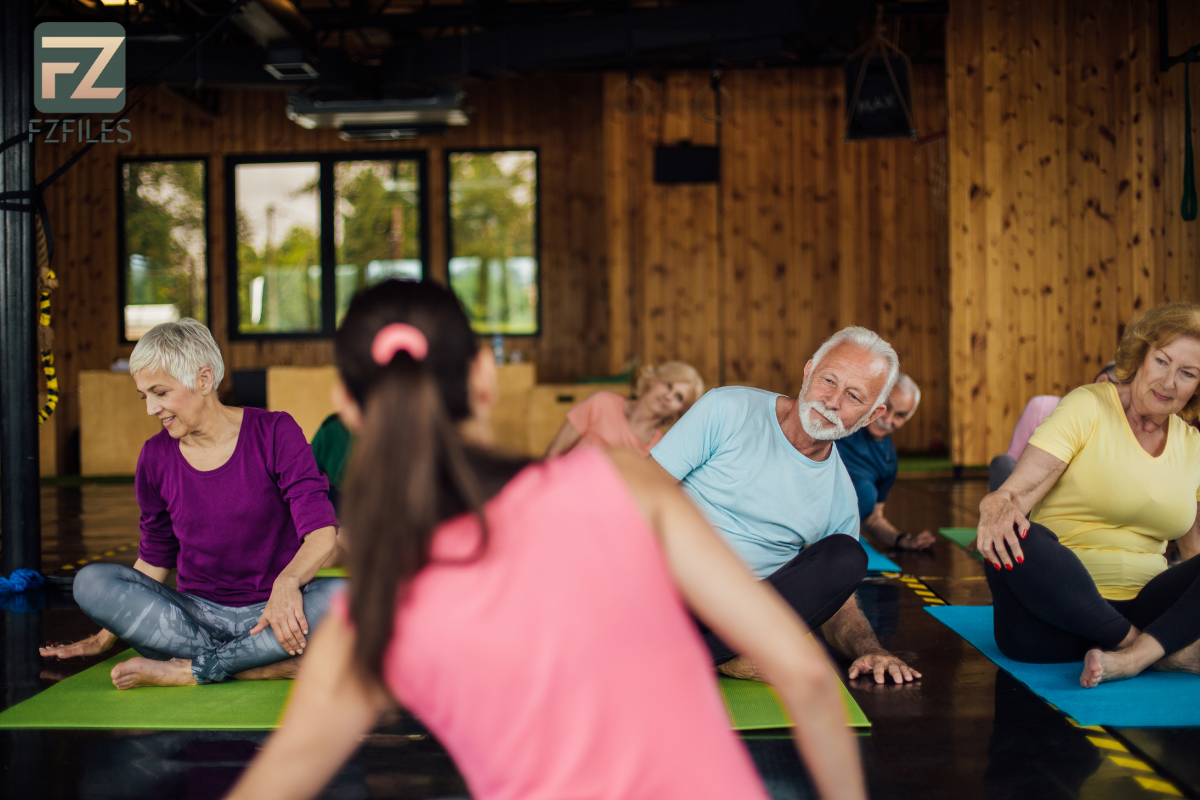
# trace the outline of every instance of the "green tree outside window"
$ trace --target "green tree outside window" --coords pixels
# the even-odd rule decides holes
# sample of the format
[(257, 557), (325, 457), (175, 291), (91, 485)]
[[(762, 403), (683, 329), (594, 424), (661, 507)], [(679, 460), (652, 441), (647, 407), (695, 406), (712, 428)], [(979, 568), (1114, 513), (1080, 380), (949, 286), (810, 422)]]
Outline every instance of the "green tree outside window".
[(128, 162), (122, 164), (122, 188), (124, 280), (124, 339), (134, 341), (156, 324), (187, 316), (207, 322), (207, 258), (205, 188), (206, 172), (203, 160)]
[(474, 329), (481, 334), (536, 334), (538, 330), (538, 253), (536, 237), (537, 203), (537, 153), (530, 151), (452, 152), (449, 157), (451, 257), (449, 261), (450, 284), (466, 308)]

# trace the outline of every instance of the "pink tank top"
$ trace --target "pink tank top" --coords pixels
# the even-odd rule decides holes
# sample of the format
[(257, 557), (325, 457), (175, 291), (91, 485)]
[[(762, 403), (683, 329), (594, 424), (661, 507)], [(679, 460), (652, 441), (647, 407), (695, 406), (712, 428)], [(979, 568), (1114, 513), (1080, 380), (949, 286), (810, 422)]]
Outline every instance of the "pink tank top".
[(651, 450), (664, 436), (662, 430), (655, 430), (649, 443), (643, 443), (635, 436), (624, 413), (625, 397), (606, 391), (598, 391), (574, 407), (567, 415), (567, 419), (582, 435), (578, 446), (587, 445), (602, 448), (630, 450), (648, 458)]
[[(490, 537), (485, 557), (466, 565), (432, 564), (417, 576), (397, 619), (397, 632), (385, 660), (386, 683), (448, 749), (477, 800), (673, 800), (765, 800), (766, 794), (751, 760), (731, 727), (717, 689), (710, 660), (670, 576), (656, 536), (611, 462), (600, 452), (584, 446), (558, 459), (526, 467), (486, 506)], [(434, 559), (457, 559), (473, 553), (480, 526), (466, 515), (444, 524), (434, 537)]]

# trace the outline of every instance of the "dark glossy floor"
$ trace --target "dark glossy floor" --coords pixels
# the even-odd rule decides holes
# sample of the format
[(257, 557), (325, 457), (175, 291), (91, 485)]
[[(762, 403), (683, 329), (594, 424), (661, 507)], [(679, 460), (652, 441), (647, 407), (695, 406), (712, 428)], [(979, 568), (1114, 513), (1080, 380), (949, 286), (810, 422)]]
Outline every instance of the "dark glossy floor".
[[(860, 740), (872, 798), (1085, 798), (1200, 797), (1200, 730), (1111, 730), (1078, 728), (925, 613), (923, 599), (898, 577), (867, 580), (860, 592), (865, 611), (884, 643), (925, 673), (918, 685), (880, 687), (857, 680), (850, 688), (875, 727)], [(264, 738), (258, 733), (0, 731), (4, 798), (217, 798), (228, 788)], [(96, 558), (133, 563), (137, 512), (130, 483), (43, 487), (44, 569), (49, 573)], [(333, 798), (465, 798), (465, 788), (446, 752), (407, 717), (375, 732), (322, 796)], [(4, 610), (1, 623), (4, 642), (0, 687), (5, 708), (88, 664), (43, 664), (34, 651), (40, 641), (72, 639), (93, 630), (63, 591), (48, 591), (24, 611)], [(972, 525), (986, 484), (979, 480), (911, 479), (899, 481), (887, 505), (888, 516), (905, 530)], [(905, 571), (952, 605), (990, 603), (981, 565), (941, 539), (933, 554), (892, 554)], [(746, 743), (774, 799), (810, 797), (807, 779), (789, 740), (747, 737)]]

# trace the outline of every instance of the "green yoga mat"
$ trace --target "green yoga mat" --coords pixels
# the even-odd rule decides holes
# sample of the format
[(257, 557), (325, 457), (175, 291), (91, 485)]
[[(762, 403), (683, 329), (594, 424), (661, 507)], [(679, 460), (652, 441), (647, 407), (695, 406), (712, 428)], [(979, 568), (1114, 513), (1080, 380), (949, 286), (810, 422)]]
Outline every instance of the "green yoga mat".
[(348, 575), (345, 567), (338, 566), (338, 567), (323, 568), (317, 571), (316, 577), (324, 578), (329, 577), (342, 578), (346, 578)]
[[(767, 684), (757, 681), (741, 680), (720, 675), (719, 686), (735, 731), (745, 731), (790, 728), (793, 723), (774, 690)], [(839, 679), (838, 684), (841, 691), (848, 718), (848, 725), (853, 728), (870, 728), (872, 724)]]
[[(939, 528), (938, 532), (942, 536), (950, 540), (965, 550), (970, 543), (974, 541), (977, 535), (977, 528)], [(968, 550), (967, 554), (983, 562), (983, 556), (976, 551), (972, 551)]]
[[(237, 681), (201, 686), (175, 687), (145, 687), (123, 691), (112, 686), (110, 672), (115, 665), (135, 655), (134, 650), (128, 650), (62, 681), (27, 700), (0, 713), (0, 729), (112, 729), (135, 730), (270, 730), (276, 728), (293, 686), (293, 681)], [(759, 682), (720, 677), (721, 690), (735, 731), (790, 728), (791, 722), (771, 687)], [(870, 723), (843, 685), (842, 691), (850, 725), (857, 728), (870, 727)]]
[(122, 691), (112, 686), (110, 674), (113, 666), (137, 654), (130, 649), (58, 683), (27, 700), (0, 713), (0, 729), (30, 728), (49, 729), (234, 730), (270, 730), (277, 726), (293, 685), (293, 681), (234, 681), (202, 686), (172, 687), (145, 687)]

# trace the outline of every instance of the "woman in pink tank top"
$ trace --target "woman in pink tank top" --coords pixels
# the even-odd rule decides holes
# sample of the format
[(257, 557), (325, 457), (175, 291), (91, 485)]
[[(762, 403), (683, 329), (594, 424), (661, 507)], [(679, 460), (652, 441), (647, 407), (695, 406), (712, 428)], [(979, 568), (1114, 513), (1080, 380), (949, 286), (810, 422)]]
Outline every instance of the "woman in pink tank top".
[(350, 543), (350, 590), (313, 639), (281, 726), (233, 791), (232, 798), (312, 798), (347, 759), (381, 713), (399, 702), (412, 710), (449, 750), (476, 800), (549, 800), (553, 798), (765, 800), (765, 789), (727, 718), (705, 650), (687, 609), (751, 659), (774, 685), (794, 721), (796, 745), (822, 798), (864, 798), (865, 790), (855, 742), (848, 731), (836, 676), (803, 624), (776, 594), (752, 577), (663, 472), (636, 455), (581, 448), (548, 463), (518, 463), (488, 452), (488, 410), (497, 396), (494, 363), (478, 343), (454, 295), (436, 285), (387, 282), (362, 293), (351, 305), (336, 341), (341, 416), (358, 438), (347, 477), (343, 519)]

